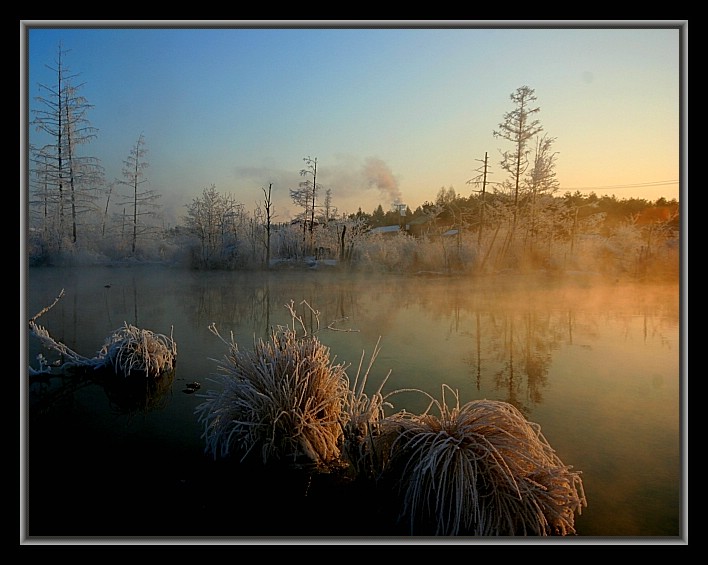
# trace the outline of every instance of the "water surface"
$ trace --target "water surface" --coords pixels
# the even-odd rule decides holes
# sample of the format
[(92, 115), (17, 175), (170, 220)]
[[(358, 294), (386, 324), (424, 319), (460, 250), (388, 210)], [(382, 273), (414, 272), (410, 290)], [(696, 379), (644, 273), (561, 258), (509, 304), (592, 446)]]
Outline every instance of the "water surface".
[[(55, 379), (29, 386), (32, 413), (41, 413), (28, 429), (28, 534), (41, 536), (172, 535), (278, 536), (283, 535), (387, 535), (380, 516), (366, 514), (367, 497), (344, 495), (325, 511), (308, 483), (288, 484), (264, 474), (258, 485), (221, 462), (202, 462), (204, 444), (194, 410), (202, 400), (198, 394), (216, 385), (209, 380), (227, 348), (208, 328), (211, 323), (245, 349), (275, 326), (294, 322), (286, 306), (292, 300), (307, 326), (354, 375), (362, 357), (365, 365), (379, 341), (380, 351), (369, 376), (369, 393), (390, 373), (384, 392), (416, 387), (440, 399), (443, 383), (458, 391), (460, 404), (480, 397), (511, 402), (536, 424), (564, 463), (581, 471), (588, 504), (575, 523), (578, 536), (631, 536), (674, 537), (680, 535), (681, 500), (679, 286), (608, 282), (590, 275), (568, 275), (562, 282), (541, 276), (456, 277), (346, 274), (335, 270), (283, 271), (267, 273), (198, 272), (155, 266), (30, 268), (26, 300), (29, 317), (51, 303), (63, 288), (66, 295), (38, 321), (56, 339), (88, 358), (96, 354), (105, 339), (125, 322), (173, 337), (177, 344), (177, 369), (164, 394), (151, 405), (132, 405), (94, 382), (68, 383)], [(429, 401), (421, 394), (401, 393), (390, 397), (396, 409), (422, 411)], [(32, 338), (27, 341), (27, 363), (37, 368), (38, 341)], [(186, 383), (200, 381), (203, 390), (189, 394)], [(309, 495), (313, 507), (305, 508), (296, 493)]]

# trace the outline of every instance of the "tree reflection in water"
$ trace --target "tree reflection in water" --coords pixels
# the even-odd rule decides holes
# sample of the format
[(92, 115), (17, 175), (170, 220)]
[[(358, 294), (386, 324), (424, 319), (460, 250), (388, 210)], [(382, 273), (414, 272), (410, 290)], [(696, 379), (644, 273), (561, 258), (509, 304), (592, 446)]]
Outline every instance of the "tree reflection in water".
[[(207, 328), (215, 322), (246, 348), (273, 327), (290, 322), (284, 303), (305, 300), (318, 310), (324, 324), (318, 335), (340, 362), (355, 362), (381, 338), (381, 351), (370, 379), (373, 391), (390, 369), (385, 392), (406, 387), (421, 389), (435, 395), (443, 381), (459, 393), (461, 405), (476, 399), (504, 400), (515, 406), (531, 421), (538, 422), (561, 458), (582, 470), (590, 504), (576, 524), (579, 535), (677, 535), (679, 523), (680, 452), (679, 383), (679, 297), (676, 285), (660, 287), (569, 276), (564, 280), (523, 277), (423, 277), (340, 272), (202, 273), (142, 268), (81, 270), (81, 276), (62, 268), (30, 273), (29, 312), (43, 305), (65, 282), (72, 297), (47, 315), (47, 324), (77, 350), (84, 350), (114, 328), (115, 320), (138, 320), (145, 327), (174, 327), (181, 358), (170, 388), (184, 389), (184, 383), (198, 379), (204, 386), (198, 394), (172, 394), (136, 402), (133, 396), (108, 391), (98, 382), (37, 375), (31, 381), (31, 407), (42, 394), (61, 415), (32, 435), (37, 477), (43, 478), (55, 459), (66, 463), (60, 478), (73, 487), (83, 474), (69, 465), (98, 461), (93, 446), (103, 446), (103, 461), (129, 473), (138, 459), (149, 472), (163, 471), (172, 486), (161, 494), (161, 501), (184, 522), (158, 525), (147, 513), (133, 531), (232, 533), (236, 526), (209, 522), (210, 512), (224, 503), (216, 496), (206, 497), (214, 465), (202, 467), (203, 443), (194, 413), (200, 394), (212, 387), (209, 378), (224, 350)], [(235, 520), (245, 533), (268, 535), (288, 531), (343, 534), (343, 528), (321, 522), (289, 531), (293, 524), (274, 523), (263, 502), (307, 504), (311, 518), (320, 514), (317, 484), (312, 484), (305, 499), (262, 479), (251, 501), (242, 500), (251, 490), (233, 482), (231, 466), (223, 478), (234, 504), (257, 514)], [(52, 505), (39, 501), (32, 509), (44, 532), (77, 533), (69, 523), (57, 530), (63, 501), (84, 513), (111, 517), (89, 494), (74, 491), (43, 492)], [(149, 415), (123, 427), (126, 418), (101, 418), (109, 394), (117, 410), (130, 406)], [(126, 531), (116, 520), (105, 526), (83, 518), (83, 532)], [(422, 412), (418, 397), (395, 397), (395, 408)], [(336, 327), (353, 331), (329, 331), (328, 322), (347, 319)], [(186, 484), (190, 495), (174, 495)], [(346, 500), (358, 504), (361, 492)], [(651, 473), (636, 474), (636, 468), (651, 469)], [(354, 531), (369, 534), (374, 530), (364, 527)]]

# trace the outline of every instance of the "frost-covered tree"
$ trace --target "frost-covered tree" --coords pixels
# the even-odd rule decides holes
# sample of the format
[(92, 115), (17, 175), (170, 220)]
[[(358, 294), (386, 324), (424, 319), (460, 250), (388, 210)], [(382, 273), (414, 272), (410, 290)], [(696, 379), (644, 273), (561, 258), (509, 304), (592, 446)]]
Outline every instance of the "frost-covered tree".
[(241, 229), (245, 225), (243, 205), (235, 201), (233, 196), (219, 193), (214, 184), (203, 189), (201, 197), (195, 198), (187, 207), (187, 213), (185, 220), (187, 231), (199, 241), (198, 265), (202, 267), (209, 268), (226, 266), (235, 255)]
[(32, 144), (31, 158), (32, 180), (32, 196), (30, 200), (35, 220), (41, 222), (41, 232), (54, 240), (59, 251), (66, 236), (73, 244), (77, 242), (81, 216), (95, 209), (96, 193), (103, 180), (103, 172), (98, 159), (81, 153), (80, 147), (95, 139), (97, 131), (89, 122), (87, 115), (92, 106), (80, 92), (82, 84), (74, 84), (77, 75), (73, 75), (63, 61), (67, 51), (59, 45), (55, 66), (48, 66), (57, 80), (52, 84), (39, 84), (41, 95), (35, 98), (39, 106), (33, 110), (33, 124), (38, 134), (38, 140)]
[(306, 177), (306, 180), (301, 182), (299, 186), (307, 190), (311, 196), (310, 213), (310, 224), (309, 229), (311, 234), (314, 226), (314, 217), (316, 205), (316, 199), (319, 186), (317, 183), (317, 158), (312, 158), (309, 156), (303, 159), (306, 165), (306, 167), (300, 170), (300, 174), (302, 177)]
[(291, 198), (295, 204), (303, 208), (302, 221), (303, 219), (303, 247), (306, 247), (306, 235), (308, 231), (310, 235), (309, 240), (309, 248), (312, 252), (314, 238), (313, 233), (315, 218), (315, 211), (317, 199), (317, 192), (320, 186), (317, 182), (317, 157), (313, 158), (309, 156), (302, 159), (306, 163), (306, 167), (300, 170), (299, 174), (307, 179), (299, 183), (298, 189), (290, 189)]
[(510, 179), (509, 184), (513, 197), (513, 224), (511, 232), (512, 238), (518, 212), (519, 198), (522, 179), (529, 166), (529, 141), (544, 129), (538, 120), (534, 120), (533, 116), (539, 112), (541, 108), (532, 106), (536, 100), (535, 91), (527, 86), (522, 86), (509, 96), (516, 108), (503, 115), (503, 122), (498, 125), (499, 129), (492, 132), (494, 136), (513, 143), (513, 150), (502, 152), (501, 168), (509, 173)]
[(533, 249), (540, 232), (544, 230), (542, 219), (544, 215), (541, 207), (544, 202), (552, 203), (554, 200), (542, 198), (553, 194), (559, 190), (559, 183), (557, 179), (555, 170), (557, 153), (551, 150), (556, 138), (545, 135), (536, 138), (536, 144), (533, 165), (528, 174), (526, 181), (529, 191), (528, 232), (530, 236), (528, 242), (529, 248)]
[(323, 201), (323, 219), (325, 224), (337, 216), (338, 212), (337, 208), (332, 205), (332, 191), (330, 187), (325, 190), (325, 195)]
[(546, 134), (536, 139), (536, 144), (533, 165), (528, 175), (527, 183), (529, 187), (532, 197), (543, 194), (548, 195), (553, 194), (559, 190), (559, 183), (556, 177), (556, 168), (557, 152), (552, 151), (552, 147), (556, 140), (556, 137), (549, 137)]
[(122, 170), (123, 178), (118, 182), (129, 190), (122, 195), (120, 205), (124, 206), (124, 212), (123, 225), (130, 226), (132, 233), (130, 237), (131, 245), (131, 252), (135, 255), (138, 238), (155, 231), (156, 227), (154, 221), (157, 217), (159, 206), (157, 202), (161, 195), (151, 189), (144, 187), (148, 181), (144, 171), (149, 165), (146, 159), (147, 150), (144, 135), (141, 133), (126, 159)]
[(446, 189), (443, 185), (438, 191), (435, 202), (438, 205), (443, 207), (449, 205), (454, 202), (457, 197), (455, 189), (451, 186)]
[(301, 221), (302, 241), (302, 252), (305, 252), (307, 237), (307, 226), (312, 223), (308, 219), (311, 215), (310, 211), (311, 207), (311, 197), (310, 190), (306, 187), (301, 186), (296, 189), (290, 189), (290, 197), (294, 204), (301, 207), (303, 211), (295, 217)]

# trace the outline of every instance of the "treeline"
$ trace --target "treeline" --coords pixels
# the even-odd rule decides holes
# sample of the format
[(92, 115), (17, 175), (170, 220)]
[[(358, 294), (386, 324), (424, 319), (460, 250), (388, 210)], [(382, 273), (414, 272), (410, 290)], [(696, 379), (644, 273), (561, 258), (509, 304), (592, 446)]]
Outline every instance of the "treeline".
[(104, 234), (100, 220), (84, 226), (94, 237), (85, 237), (59, 251), (44, 239), (46, 232), (31, 227), (26, 244), (30, 265), (85, 264), (130, 261), (162, 261), (197, 269), (268, 269), (288, 267), (327, 267), (407, 273), (430, 272), (492, 273), (507, 270), (523, 272), (543, 270), (552, 273), (582, 270), (613, 276), (660, 279), (678, 276), (680, 249), (679, 202), (672, 200), (621, 199), (577, 194), (544, 197), (534, 202), (523, 200), (516, 207), (508, 196), (497, 194), (483, 199), (481, 195), (457, 196), (452, 188), (440, 189), (436, 199), (411, 211), (390, 210), (382, 213), (382, 205), (370, 213), (361, 212), (333, 219), (318, 213), (312, 220), (273, 223), (269, 192), (264, 189), (264, 202), (250, 212), (231, 195), (221, 193), (211, 185), (187, 207), (187, 214), (177, 226), (155, 231), (134, 251), (131, 231)]
[(270, 189), (262, 188), (263, 199), (250, 211), (231, 194), (220, 192), (213, 184), (186, 206), (186, 214), (170, 227), (160, 218), (159, 191), (149, 188), (147, 140), (142, 132), (126, 151), (121, 178), (107, 181), (101, 163), (86, 151), (97, 134), (87, 117), (91, 107), (63, 60), (65, 51), (58, 48), (54, 84), (41, 86), (32, 124), (37, 135), (29, 139), (28, 226), (26, 249), (30, 265), (105, 263), (119, 261), (165, 261), (199, 269), (268, 269), (284, 265), (335, 265), (352, 269), (371, 269), (402, 272), (494, 272), (507, 269), (560, 271), (588, 270), (641, 277), (676, 276), (679, 262), (679, 204), (674, 200), (649, 201), (567, 193), (562, 196), (555, 172), (557, 154), (553, 150), (555, 139), (545, 134), (536, 116), (535, 91), (524, 85), (510, 95), (514, 106), (492, 134), (510, 145), (498, 165), (507, 177), (500, 183), (489, 182), (492, 167), (485, 153), (477, 178), (470, 179), (471, 195), (459, 196), (453, 187), (440, 188), (434, 199), (412, 210), (396, 202), (379, 206), (370, 213), (338, 214), (334, 201), (336, 189), (318, 183), (318, 157), (304, 157), (303, 181), (289, 191), (293, 203), (301, 209), (291, 223), (277, 223)]
[[(628, 221), (636, 221), (642, 224), (654, 219), (668, 222), (674, 229), (679, 229), (679, 202), (674, 199), (668, 200), (663, 197), (654, 201), (638, 198), (618, 199), (615, 195), (607, 196), (597, 196), (594, 192), (587, 195), (577, 192), (573, 194), (567, 192), (562, 196), (556, 196), (554, 204), (578, 209), (581, 217), (588, 216), (596, 212), (602, 214), (604, 232), (608, 233), (613, 228)], [(445, 217), (453, 218), (455, 211), (463, 217), (472, 218), (479, 224), (482, 218), (481, 209), (483, 201), (479, 195), (473, 194), (467, 197), (457, 195), (454, 187), (440, 189), (436, 199), (431, 202), (427, 201), (412, 211), (408, 206), (405, 211), (405, 217), (407, 221), (428, 217), (441, 211)], [(395, 208), (385, 211), (380, 203), (372, 213), (364, 212), (360, 209), (348, 217), (362, 219), (372, 228), (401, 224), (401, 212)], [(494, 202), (502, 198), (497, 194), (487, 195), (485, 202), (487, 206), (495, 206)], [(582, 210), (586, 207), (590, 207), (593, 213)]]

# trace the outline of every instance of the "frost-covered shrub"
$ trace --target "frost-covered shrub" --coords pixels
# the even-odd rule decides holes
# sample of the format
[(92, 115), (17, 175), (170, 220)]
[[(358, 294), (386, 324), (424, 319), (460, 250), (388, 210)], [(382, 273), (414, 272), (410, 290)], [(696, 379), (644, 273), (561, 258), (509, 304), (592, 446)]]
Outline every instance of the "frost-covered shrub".
[(415, 259), (416, 240), (403, 232), (397, 232), (393, 234), (368, 233), (359, 243), (359, 258), (357, 262), (358, 266), (370, 269), (394, 272), (405, 272), (409, 270)]

